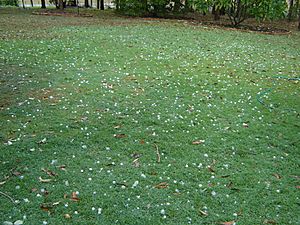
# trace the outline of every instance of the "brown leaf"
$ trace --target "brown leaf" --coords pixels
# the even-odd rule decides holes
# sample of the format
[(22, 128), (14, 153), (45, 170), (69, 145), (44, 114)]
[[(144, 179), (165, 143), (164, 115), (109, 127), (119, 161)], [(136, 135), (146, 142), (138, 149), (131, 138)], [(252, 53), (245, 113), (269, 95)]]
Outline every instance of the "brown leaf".
[(126, 134), (114, 134), (114, 137), (117, 138), (123, 138), (127, 137)]
[(279, 174), (276, 173), (272, 174), (272, 175), (278, 179), (281, 179), (281, 176)]
[(266, 220), (268, 219), (264, 220), (264, 224), (276, 224), (278, 223), (274, 220)]
[(48, 183), (52, 181), (51, 179), (44, 179), (40, 177), (39, 176), (39, 181), (43, 183)]
[(231, 225), (235, 224), (235, 221), (229, 221), (227, 222), (222, 222), (219, 224), (224, 225)]
[(208, 169), (211, 173), (215, 173), (215, 171), (213, 167), (211, 166), (206, 167), (208, 168)]
[(51, 210), (49, 209), (53, 209), (51, 208), (53, 207), (48, 204), (42, 204), (40, 207), (42, 210), (47, 212)]
[(39, 189), (36, 188), (33, 188), (32, 187), (31, 192), (35, 192)]
[(140, 144), (145, 144), (145, 142), (142, 138), (140, 141)]
[(21, 172), (15, 171), (14, 170), (13, 175), (18, 176), (22, 175), (21, 174)]
[(62, 165), (58, 166), (58, 168), (62, 170), (66, 170), (66, 165)]
[(197, 145), (205, 143), (205, 140), (197, 140), (192, 142), (193, 145)]
[(73, 201), (79, 201), (79, 197), (78, 199), (76, 192), (72, 192), (71, 199)]
[(55, 176), (58, 175), (54, 173), (54, 172), (47, 169), (42, 168), (42, 171), (46, 173), (50, 176)]
[(300, 186), (296, 186), (297, 189), (300, 189)]
[(170, 185), (166, 182), (162, 182), (154, 186), (155, 188), (159, 189), (163, 189), (168, 187)]

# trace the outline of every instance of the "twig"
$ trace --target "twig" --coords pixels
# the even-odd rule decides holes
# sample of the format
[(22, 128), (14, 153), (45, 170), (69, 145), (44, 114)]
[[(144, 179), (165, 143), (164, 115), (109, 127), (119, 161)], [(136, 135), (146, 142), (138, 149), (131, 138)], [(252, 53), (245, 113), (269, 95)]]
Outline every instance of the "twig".
[(13, 202), (11, 203), (15, 203), (15, 200), (7, 194), (3, 192), (0, 191), (0, 194), (8, 198)]
[(154, 144), (154, 145), (156, 149), (157, 158), (157, 162), (160, 163), (161, 159), (159, 151), (157, 144)]

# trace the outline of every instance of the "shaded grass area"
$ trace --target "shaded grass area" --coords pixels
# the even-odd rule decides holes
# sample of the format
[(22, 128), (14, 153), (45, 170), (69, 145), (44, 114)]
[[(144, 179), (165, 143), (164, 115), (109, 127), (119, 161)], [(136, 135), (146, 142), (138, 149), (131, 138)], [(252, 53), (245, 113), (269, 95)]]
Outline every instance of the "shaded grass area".
[[(261, 224), (266, 223), (299, 224), (299, 145), (300, 123), (299, 80), (274, 79), (278, 75), (295, 79), (300, 76), (300, 56), (299, 35), (279, 36), (270, 36), (204, 27), (197, 27), (173, 21), (152, 21), (134, 20), (107, 15), (91, 18), (36, 16), (23, 11), (10, 12), (1, 8), (0, 18), (4, 21), (0, 33), (1, 124), (0, 191), (12, 196), (16, 203), (1, 195), (0, 222), (22, 220), (27, 224), (137, 224), (217, 224), (234, 220), (238, 224)], [(260, 96), (269, 87), (272, 91)], [(157, 150), (161, 160), (157, 163)], [(258, 95), (264, 105), (257, 100)]]

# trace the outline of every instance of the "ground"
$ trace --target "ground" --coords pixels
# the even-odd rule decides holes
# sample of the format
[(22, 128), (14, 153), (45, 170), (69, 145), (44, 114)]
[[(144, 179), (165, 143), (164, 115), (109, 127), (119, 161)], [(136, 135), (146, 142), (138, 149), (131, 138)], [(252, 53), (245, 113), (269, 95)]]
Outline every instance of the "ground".
[(233, 224), (300, 224), (299, 208), (300, 104), (299, 98), (300, 54), (300, 35), (295, 30), (286, 35), (271, 35), (231, 30), (174, 20), (150, 20), (119, 17), (108, 11), (93, 17), (76, 17), (33, 15), (30, 10), (0, 9), (0, 80), (1, 84), (0, 109), (1, 139), (0, 156), (0, 223), (22, 221), (27, 224)]

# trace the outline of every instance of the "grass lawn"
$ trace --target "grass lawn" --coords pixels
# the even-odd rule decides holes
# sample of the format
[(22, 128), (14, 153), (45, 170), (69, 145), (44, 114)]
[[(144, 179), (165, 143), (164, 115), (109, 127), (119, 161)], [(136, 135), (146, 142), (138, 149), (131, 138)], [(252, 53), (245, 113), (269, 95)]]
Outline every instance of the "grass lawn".
[(0, 9), (0, 119), (0, 223), (21, 220), (26, 224), (208, 224), (300, 224), (300, 97), (300, 35), (296, 32), (286, 35), (268, 35), (192, 25), (183, 21), (134, 19), (117, 17), (109, 12), (90, 18), (32, 15), (30, 10)]

